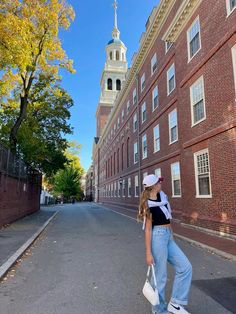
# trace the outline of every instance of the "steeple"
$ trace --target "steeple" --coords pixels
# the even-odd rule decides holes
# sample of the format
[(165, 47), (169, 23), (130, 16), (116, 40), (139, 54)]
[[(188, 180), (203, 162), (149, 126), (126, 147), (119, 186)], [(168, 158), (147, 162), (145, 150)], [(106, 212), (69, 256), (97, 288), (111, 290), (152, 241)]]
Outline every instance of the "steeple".
[(114, 28), (112, 34), (113, 39), (119, 39), (120, 35), (120, 32), (118, 28), (117, 17), (117, 12), (118, 4), (116, 0), (115, 0), (113, 5), (114, 9)]

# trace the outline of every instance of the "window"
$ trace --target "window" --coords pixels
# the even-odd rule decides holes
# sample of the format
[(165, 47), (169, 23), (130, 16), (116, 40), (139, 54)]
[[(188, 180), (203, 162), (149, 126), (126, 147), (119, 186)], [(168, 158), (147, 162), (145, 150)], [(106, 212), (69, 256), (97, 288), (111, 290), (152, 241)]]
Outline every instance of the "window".
[(134, 164), (138, 162), (138, 146), (136, 141), (134, 144)]
[(235, 91), (235, 100), (236, 98), (236, 44), (234, 47), (233, 45), (231, 52), (232, 50), (232, 54), (233, 70), (234, 77)]
[(167, 75), (167, 93), (168, 95), (174, 90), (176, 85), (175, 80), (175, 67), (173, 63), (169, 69), (168, 68)]
[(159, 105), (158, 92), (158, 88), (157, 86), (153, 89), (152, 94), (152, 110), (154, 111), (157, 107)]
[(200, 24), (199, 17), (198, 17), (189, 29), (187, 33), (188, 47), (188, 60), (190, 61), (197, 53), (200, 49), (201, 48), (200, 33)]
[(112, 50), (110, 53), (110, 60), (112, 60), (113, 59)]
[(118, 116), (117, 124), (117, 128), (121, 127), (120, 126), (120, 118)]
[(121, 119), (122, 117), (122, 123), (124, 120), (124, 108), (122, 111)]
[(124, 168), (124, 144), (123, 142), (121, 149), (121, 170), (125, 169)]
[(123, 179), (123, 183), (122, 186), (123, 190), (122, 188), (123, 193), (122, 194), (124, 198), (125, 196), (125, 179)]
[(115, 176), (116, 168), (116, 152), (114, 152), (114, 157), (113, 170)]
[(152, 74), (156, 71), (157, 67), (157, 57), (156, 53), (155, 53), (152, 58), (151, 61), (151, 74)]
[(113, 197), (113, 182), (111, 185), (111, 197)]
[(120, 79), (117, 79), (116, 82), (116, 90), (119, 91), (121, 90), (121, 83)]
[(204, 84), (203, 77), (202, 77), (196, 81), (190, 88), (191, 111), (192, 126), (204, 120), (205, 118), (205, 105), (204, 88)]
[(145, 74), (144, 72), (141, 78), (141, 91), (143, 91), (145, 87)]
[(133, 104), (135, 105), (137, 101), (137, 94), (136, 87), (133, 91)]
[(173, 44), (172, 42), (167, 42), (166, 40), (165, 45), (165, 53), (167, 53)]
[(209, 158), (208, 149), (207, 149), (194, 153), (195, 176), (196, 184), (196, 197), (211, 197), (211, 188), (210, 171)]
[(138, 175), (135, 175), (135, 197), (138, 197), (139, 193), (139, 188)]
[(160, 140), (159, 127), (159, 123), (158, 125), (154, 127), (153, 131), (154, 139), (154, 152), (160, 151)]
[(141, 116), (142, 122), (143, 124), (145, 122), (147, 117), (146, 114), (146, 103), (143, 103), (142, 107), (141, 108), (141, 114), (142, 112)]
[(119, 61), (120, 57), (119, 51), (116, 51), (116, 60)]
[(127, 104), (127, 113), (129, 113), (130, 109), (130, 101), (128, 101)]
[(129, 165), (129, 157), (130, 159), (129, 152), (129, 144), (130, 140), (131, 139), (127, 138), (127, 143), (126, 152), (127, 166), (128, 169)]
[(118, 147), (117, 154), (117, 173), (119, 173), (119, 149)]
[(146, 134), (142, 136), (142, 159), (145, 159), (147, 156), (147, 138)]
[(135, 113), (133, 117), (133, 131), (134, 133), (137, 129), (137, 113)]
[(180, 197), (181, 195), (181, 189), (180, 172), (180, 166), (179, 162), (178, 162), (171, 164), (171, 169), (172, 187), (172, 196), (176, 197)]
[(129, 176), (128, 181), (128, 197), (131, 197), (131, 179)]
[(227, 12), (228, 15), (231, 14), (236, 7), (236, 0), (226, 0)]
[(178, 136), (177, 119), (177, 109), (173, 110), (169, 115), (169, 143), (171, 144), (177, 141), (178, 140)]
[(108, 90), (112, 90), (113, 88), (112, 84), (112, 80), (110, 77), (107, 81), (107, 86)]
[(161, 168), (156, 168), (155, 170), (155, 174), (157, 177), (161, 177)]
[(122, 182), (121, 184), (118, 180), (117, 184), (118, 186), (118, 197), (121, 197), (121, 190)]

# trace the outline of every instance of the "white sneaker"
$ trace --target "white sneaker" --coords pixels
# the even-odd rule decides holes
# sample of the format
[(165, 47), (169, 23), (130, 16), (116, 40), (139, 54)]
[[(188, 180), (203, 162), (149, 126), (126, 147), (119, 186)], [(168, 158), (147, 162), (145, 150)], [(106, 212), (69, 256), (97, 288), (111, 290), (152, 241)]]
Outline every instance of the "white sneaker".
[(178, 304), (171, 302), (169, 302), (167, 310), (169, 310), (167, 311), (173, 314), (191, 314), (185, 310), (184, 307)]

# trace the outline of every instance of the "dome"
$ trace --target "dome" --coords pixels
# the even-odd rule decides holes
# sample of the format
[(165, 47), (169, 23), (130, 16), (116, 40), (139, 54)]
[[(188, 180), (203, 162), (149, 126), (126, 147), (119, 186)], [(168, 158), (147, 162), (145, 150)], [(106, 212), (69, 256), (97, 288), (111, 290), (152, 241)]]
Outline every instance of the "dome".
[(124, 45), (124, 43), (119, 39), (114, 39), (114, 38), (108, 42), (108, 45), (113, 44), (119, 44)]

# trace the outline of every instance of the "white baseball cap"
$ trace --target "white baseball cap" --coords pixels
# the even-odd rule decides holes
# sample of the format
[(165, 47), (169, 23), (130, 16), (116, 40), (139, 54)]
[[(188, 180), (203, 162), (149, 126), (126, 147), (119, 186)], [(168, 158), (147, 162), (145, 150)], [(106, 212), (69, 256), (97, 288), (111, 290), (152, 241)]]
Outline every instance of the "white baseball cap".
[(164, 178), (163, 177), (159, 177), (153, 174), (152, 174), (145, 176), (145, 178), (143, 180), (143, 184), (145, 187), (149, 187), (154, 185), (155, 184), (164, 180)]

